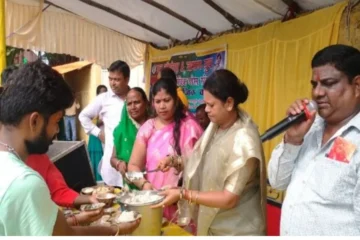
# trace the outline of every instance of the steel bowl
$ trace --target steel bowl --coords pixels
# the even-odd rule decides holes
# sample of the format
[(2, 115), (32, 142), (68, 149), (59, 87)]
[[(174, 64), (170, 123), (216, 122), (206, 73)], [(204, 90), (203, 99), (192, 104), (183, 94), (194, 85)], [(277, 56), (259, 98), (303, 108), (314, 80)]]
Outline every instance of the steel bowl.
[(105, 203), (105, 207), (111, 207), (113, 203), (115, 198), (116, 198), (116, 195), (112, 193), (103, 193), (101, 194), (97, 194), (96, 197), (99, 202), (104, 203)]
[[(166, 197), (158, 195), (158, 191), (152, 191), (146, 190), (148, 191), (140, 191), (124, 192), (115, 200), (118, 202), (128, 211), (133, 211), (138, 212), (141, 216), (141, 221), (139, 226), (135, 230), (131, 235), (138, 236), (160, 236), (161, 234), (162, 223), (163, 215), (163, 208), (151, 208), (151, 206), (160, 203)], [(143, 195), (147, 196), (150, 195), (156, 195), (160, 197), (154, 201), (149, 201), (145, 203), (129, 202), (129, 198), (133, 197), (133, 194), (139, 195)]]

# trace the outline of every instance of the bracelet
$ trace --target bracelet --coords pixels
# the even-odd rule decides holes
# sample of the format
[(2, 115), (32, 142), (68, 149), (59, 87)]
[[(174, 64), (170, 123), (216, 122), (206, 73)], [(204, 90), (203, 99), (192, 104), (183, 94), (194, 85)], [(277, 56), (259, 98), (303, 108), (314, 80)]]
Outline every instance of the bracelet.
[(170, 157), (170, 166), (174, 166), (174, 156), (167, 155), (169, 156), (166, 157)]
[(195, 198), (194, 203), (197, 204), (198, 204), (197, 201), (198, 201), (199, 191), (198, 191)]
[(182, 187), (180, 190), (180, 199), (183, 199), (184, 189)]
[(192, 202), (192, 191), (190, 190), (189, 189), (190, 195), (188, 203), (191, 204)]
[[(173, 156), (172, 159), (172, 166), (178, 171), (180, 171), (181, 170), (182, 162), (181, 156), (176, 155), (174, 158)], [(175, 157), (176, 157), (176, 163), (175, 161)]]
[(75, 216), (76, 215), (71, 215), (71, 217), (73, 220), (73, 222), (74, 226), (78, 226), (79, 224)]
[(183, 197), (184, 199), (188, 199), (188, 191), (190, 191), (185, 189), (184, 192), (184, 196)]
[(118, 161), (115, 166), (115, 168), (118, 172), (118, 166), (119, 168), (120, 161)]
[(142, 184), (140, 188), (142, 190), (144, 187), (146, 183), (151, 183), (149, 181), (145, 180)]
[(117, 231), (115, 235), (113, 236), (119, 236), (120, 232), (120, 227), (116, 225), (113, 226), (117, 226)]
[(178, 170), (180, 170), (182, 165), (182, 160), (181, 156), (177, 156), (177, 162)]

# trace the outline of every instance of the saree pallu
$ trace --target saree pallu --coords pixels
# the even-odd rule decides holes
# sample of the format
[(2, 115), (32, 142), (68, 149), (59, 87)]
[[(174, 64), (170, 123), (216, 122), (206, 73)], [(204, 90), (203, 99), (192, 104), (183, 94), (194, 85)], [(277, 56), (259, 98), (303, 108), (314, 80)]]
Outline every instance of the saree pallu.
[[(120, 122), (114, 130), (113, 134), (114, 138), (114, 147), (116, 152), (116, 156), (118, 160), (123, 161), (127, 164), (129, 162), (136, 137), (138, 131), (139, 125), (135, 120), (130, 117), (127, 110), (126, 103), (122, 111), (121, 118)], [(135, 185), (130, 183), (124, 182), (130, 189), (139, 189)]]
[(265, 165), (262, 146), (257, 128), (248, 115), (244, 112), (239, 110), (239, 118), (228, 130), (218, 131), (218, 126), (212, 123), (208, 127), (203, 136), (195, 146), (193, 151), (186, 164), (184, 174), (184, 187), (187, 189), (209, 192), (214, 191), (222, 191), (226, 190), (239, 196), (239, 200), (234, 208), (228, 209), (211, 208), (202, 205), (198, 206), (190, 205), (184, 201), (179, 202), (179, 206), (183, 210), (180, 217), (188, 222), (192, 219), (197, 222), (197, 235), (228, 235), (232, 236), (251, 235), (265, 235), (266, 231), (266, 176)]

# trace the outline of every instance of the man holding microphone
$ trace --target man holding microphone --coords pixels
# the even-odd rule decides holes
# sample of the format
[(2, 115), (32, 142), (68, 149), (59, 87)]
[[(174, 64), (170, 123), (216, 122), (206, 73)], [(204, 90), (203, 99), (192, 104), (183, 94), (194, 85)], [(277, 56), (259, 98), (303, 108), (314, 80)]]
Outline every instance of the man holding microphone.
[[(280, 233), (286, 235), (360, 235), (360, 113), (360, 51), (352, 47), (343, 45), (333, 45), (320, 50), (312, 59), (312, 99), (318, 104), (318, 114), (314, 111), (310, 112), (307, 119), (291, 126), (285, 133), (283, 141), (273, 150), (268, 169), (269, 180), (272, 187), (278, 189), (287, 191), (282, 210)], [(294, 101), (287, 111), (288, 116), (300, 114), (304, 109), (304, 105), (310, 102), (306, 99)]]

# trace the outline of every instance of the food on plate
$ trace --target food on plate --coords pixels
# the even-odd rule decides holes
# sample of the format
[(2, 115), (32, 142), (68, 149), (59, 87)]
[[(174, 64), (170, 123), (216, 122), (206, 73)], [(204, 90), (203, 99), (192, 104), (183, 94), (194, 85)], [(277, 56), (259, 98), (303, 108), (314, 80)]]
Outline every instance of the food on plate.
[(106, 205), (105, 207), (111, 207), (115, 198), (116, 198), (116, 195), (112, 193), (104, 193), (102, 194), (97, 194), (96, 197), (99, 202), (107, 204)]
[(144, 176), (142, 172), (127, 172), (125, 175), (127, 179), (131, 182), (133, 182), (140, 179), (144, 178)]
[(129, 193), (128, 194), (126, 198), (124, 198), (124, 203), (127, 204), (145, 204), (154, 202), (159, 200), (163, 198), (163, 197), (157, 194), (152, 193), (149, 191), (145, 193), (134, 191)]
[(96, 203), (92, 204), (89, 204), (81, 205), (80, 209), (83, 211), (92, 211), (100, 209), (104, 207), (105, 205), (105, 203)]
[(132, 211), (123, 211), (117, 219), (115, 220), (117, 224), (118, 223), (132, 222), (134, 221), (140, 217), (140, 214), (136, 213), (138, 212)]
[(89, 187), (84, 188), (82, 189), (82, 193), (84, 193), (86, 195), (91, 195), (93, 193), (94, 189), (95, 188)]
[(113, 192), (113, 188), (106, 186), (100, 186), (96, 188), (93, 192), (93, 194), (97, 194), (96, 195), (98, 194), (111, 193)]

